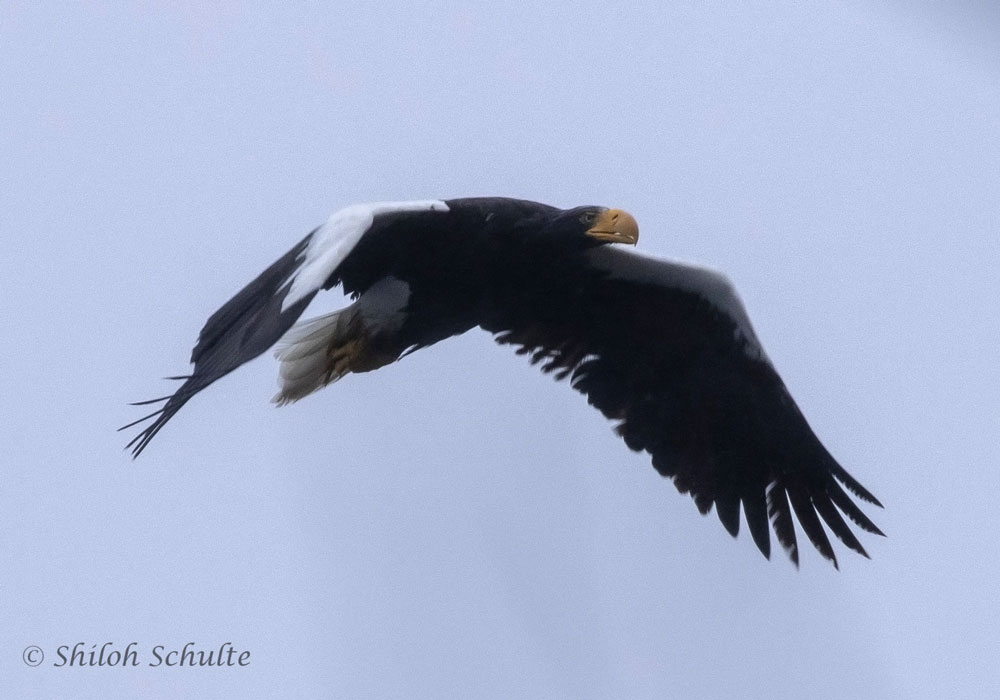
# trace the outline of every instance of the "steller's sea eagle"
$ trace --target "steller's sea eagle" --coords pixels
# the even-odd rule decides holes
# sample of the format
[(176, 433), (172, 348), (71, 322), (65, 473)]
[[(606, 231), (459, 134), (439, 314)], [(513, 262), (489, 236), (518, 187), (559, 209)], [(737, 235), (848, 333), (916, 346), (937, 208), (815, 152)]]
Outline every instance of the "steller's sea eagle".
[[(638, 242), (636, 219), (622, 210), (588, 206), (566, 209), (506, 197), (356, 204), (336, 212), (209, 317), (190, 356), (195, 369), (174, 394), (140, 404), (165, 402), (159, 410), (126, 426), (153, 419), (128, 445), (136, 457), (186, 401), (215, 381), (275, 345), (281, 371), (277, 404), (295, 401), (350, 373), (376, 370), (410, 352), (479, 326), (560, 379), (565, 378), (610, 420), (629, 448), (650, 453), (655, 469), (692, 497), (703, 515), (714, 505), (721, 523), (736, 537), (741, 503), (749, 533), (765, 558), (770, 556), (769, 520), (781, 545), (797, 565), (799, 555), (792, 512), (815, 547), (836, 566), (836, 558), (823, 523), (850, 549), (868, 555), (840, 513), (869, 533), (883, 534), (846, 493), (878, 506), (878, 500), (835, 461), (814, 434), (761, 347), (742, 304), (727, 278), (708, 269), (636, 255), (607, 244)], [(294, 325), (317, 292), (340, 284), (356, 300), (345, 309)]]

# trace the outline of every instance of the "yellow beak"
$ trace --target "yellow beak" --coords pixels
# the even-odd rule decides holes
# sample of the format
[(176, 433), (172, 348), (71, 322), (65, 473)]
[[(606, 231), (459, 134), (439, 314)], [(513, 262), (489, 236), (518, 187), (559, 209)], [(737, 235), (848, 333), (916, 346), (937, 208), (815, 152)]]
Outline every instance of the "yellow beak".
[(629, 213), (619, 209), (609, 209), (600, 215), (592, 227), (588, 230), (586, 234), (603, 241), (613, 243), (626, 243), (636, 245), (639, 235), (638, 225), (634, 217)]

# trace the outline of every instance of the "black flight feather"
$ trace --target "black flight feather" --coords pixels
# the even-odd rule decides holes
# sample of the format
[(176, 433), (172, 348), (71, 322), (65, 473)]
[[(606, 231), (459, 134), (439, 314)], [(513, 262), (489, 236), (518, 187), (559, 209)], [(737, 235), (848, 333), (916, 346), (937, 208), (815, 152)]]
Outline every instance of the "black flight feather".
[(163, 401), (167, 402), (159, 410), (119, 428), (123, 430), (150, 419), (156, 419), (126, 445), (126, 449), (132, 448), (133, 457), (137, 457), (164, 426), (193, 396), (220, 378), (269, 349), (295, 322), (315, 295), (313, 291), (282, 311), (282, 306), (300, 262), (300, 258), (309, 242), (312, 233), (297, 244), (210, 316), (201, 331), (191, 356), (194, 370), (172, 395), (137, 403), (141, 405)]

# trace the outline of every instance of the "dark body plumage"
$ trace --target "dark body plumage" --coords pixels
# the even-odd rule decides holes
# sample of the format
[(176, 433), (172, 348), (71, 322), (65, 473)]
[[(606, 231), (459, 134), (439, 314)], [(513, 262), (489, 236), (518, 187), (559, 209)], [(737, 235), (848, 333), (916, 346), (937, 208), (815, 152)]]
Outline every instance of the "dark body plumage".
[[(612, 242), (634, 242), (639, 232), (629, 214), (593, 206), (566, 210), (519, 200), (483, 198), (386, 206), (352, 227), (351, 210), (343, 210), (297, 245), (214, 314), (205, 325), (193, 353), (194, 372), (131, 443), (136, 455), (191, 396), (279, 341), (283, 385), (278, 402), (293, 401), (348, 373), (374, 370), (411, 351), (479, 326), (570, 383), (610, 420), (630, 448), (650, 452), (654, 467), (692, 497), (703, 514), (714, 506), (726, 530), (737, 535), (741, 504), (751, 537), (766, 557), (770, 552), (769, 523), (794, 562), (799, 560), (792, 511), (816, 549), (837, 564), (823, 524), (851, 549), (868, 556), (840, 513), (868, 532), (882, 534), (845, 491), (874, 504), (879, 502), (837, 464), (813, 433), (760, 346), (738, 298), (725, 278), (709, 270), (640, 256), (606, 245)], [(358, 300), (346, 309), (290, 329), (318, 289), (340, 285)]]

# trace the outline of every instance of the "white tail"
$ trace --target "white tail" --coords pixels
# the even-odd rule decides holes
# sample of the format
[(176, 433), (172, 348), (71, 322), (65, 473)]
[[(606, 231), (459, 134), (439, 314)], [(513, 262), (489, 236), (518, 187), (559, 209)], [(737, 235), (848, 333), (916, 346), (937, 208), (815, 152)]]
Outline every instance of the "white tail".
[(339, 369), (331, 361), (331, 351), (344, 343), (353, 313), (353, 306), (342, 310), (306, 321), (291, 328), (277, 344), (275, 354), (280, 361), (280, 391), (272, 400), (281, 405), (300, 399), (340, 378), (350, 370), (343, 362)]
[(339, 379), (350, 372), (364, 372), (373, 370), (397, 360), (405, 346), (397, 335), (405, 316), (403, 311), (409, 296), (409, 287), (399, 280), (388, 278), (375, 284), (353, 304), (341, 310), (300, 323), (292, 327), (277, 343), (275, 355), (280, 361), (280, 391), (272, 401), (281, 405), (300, 399)]

